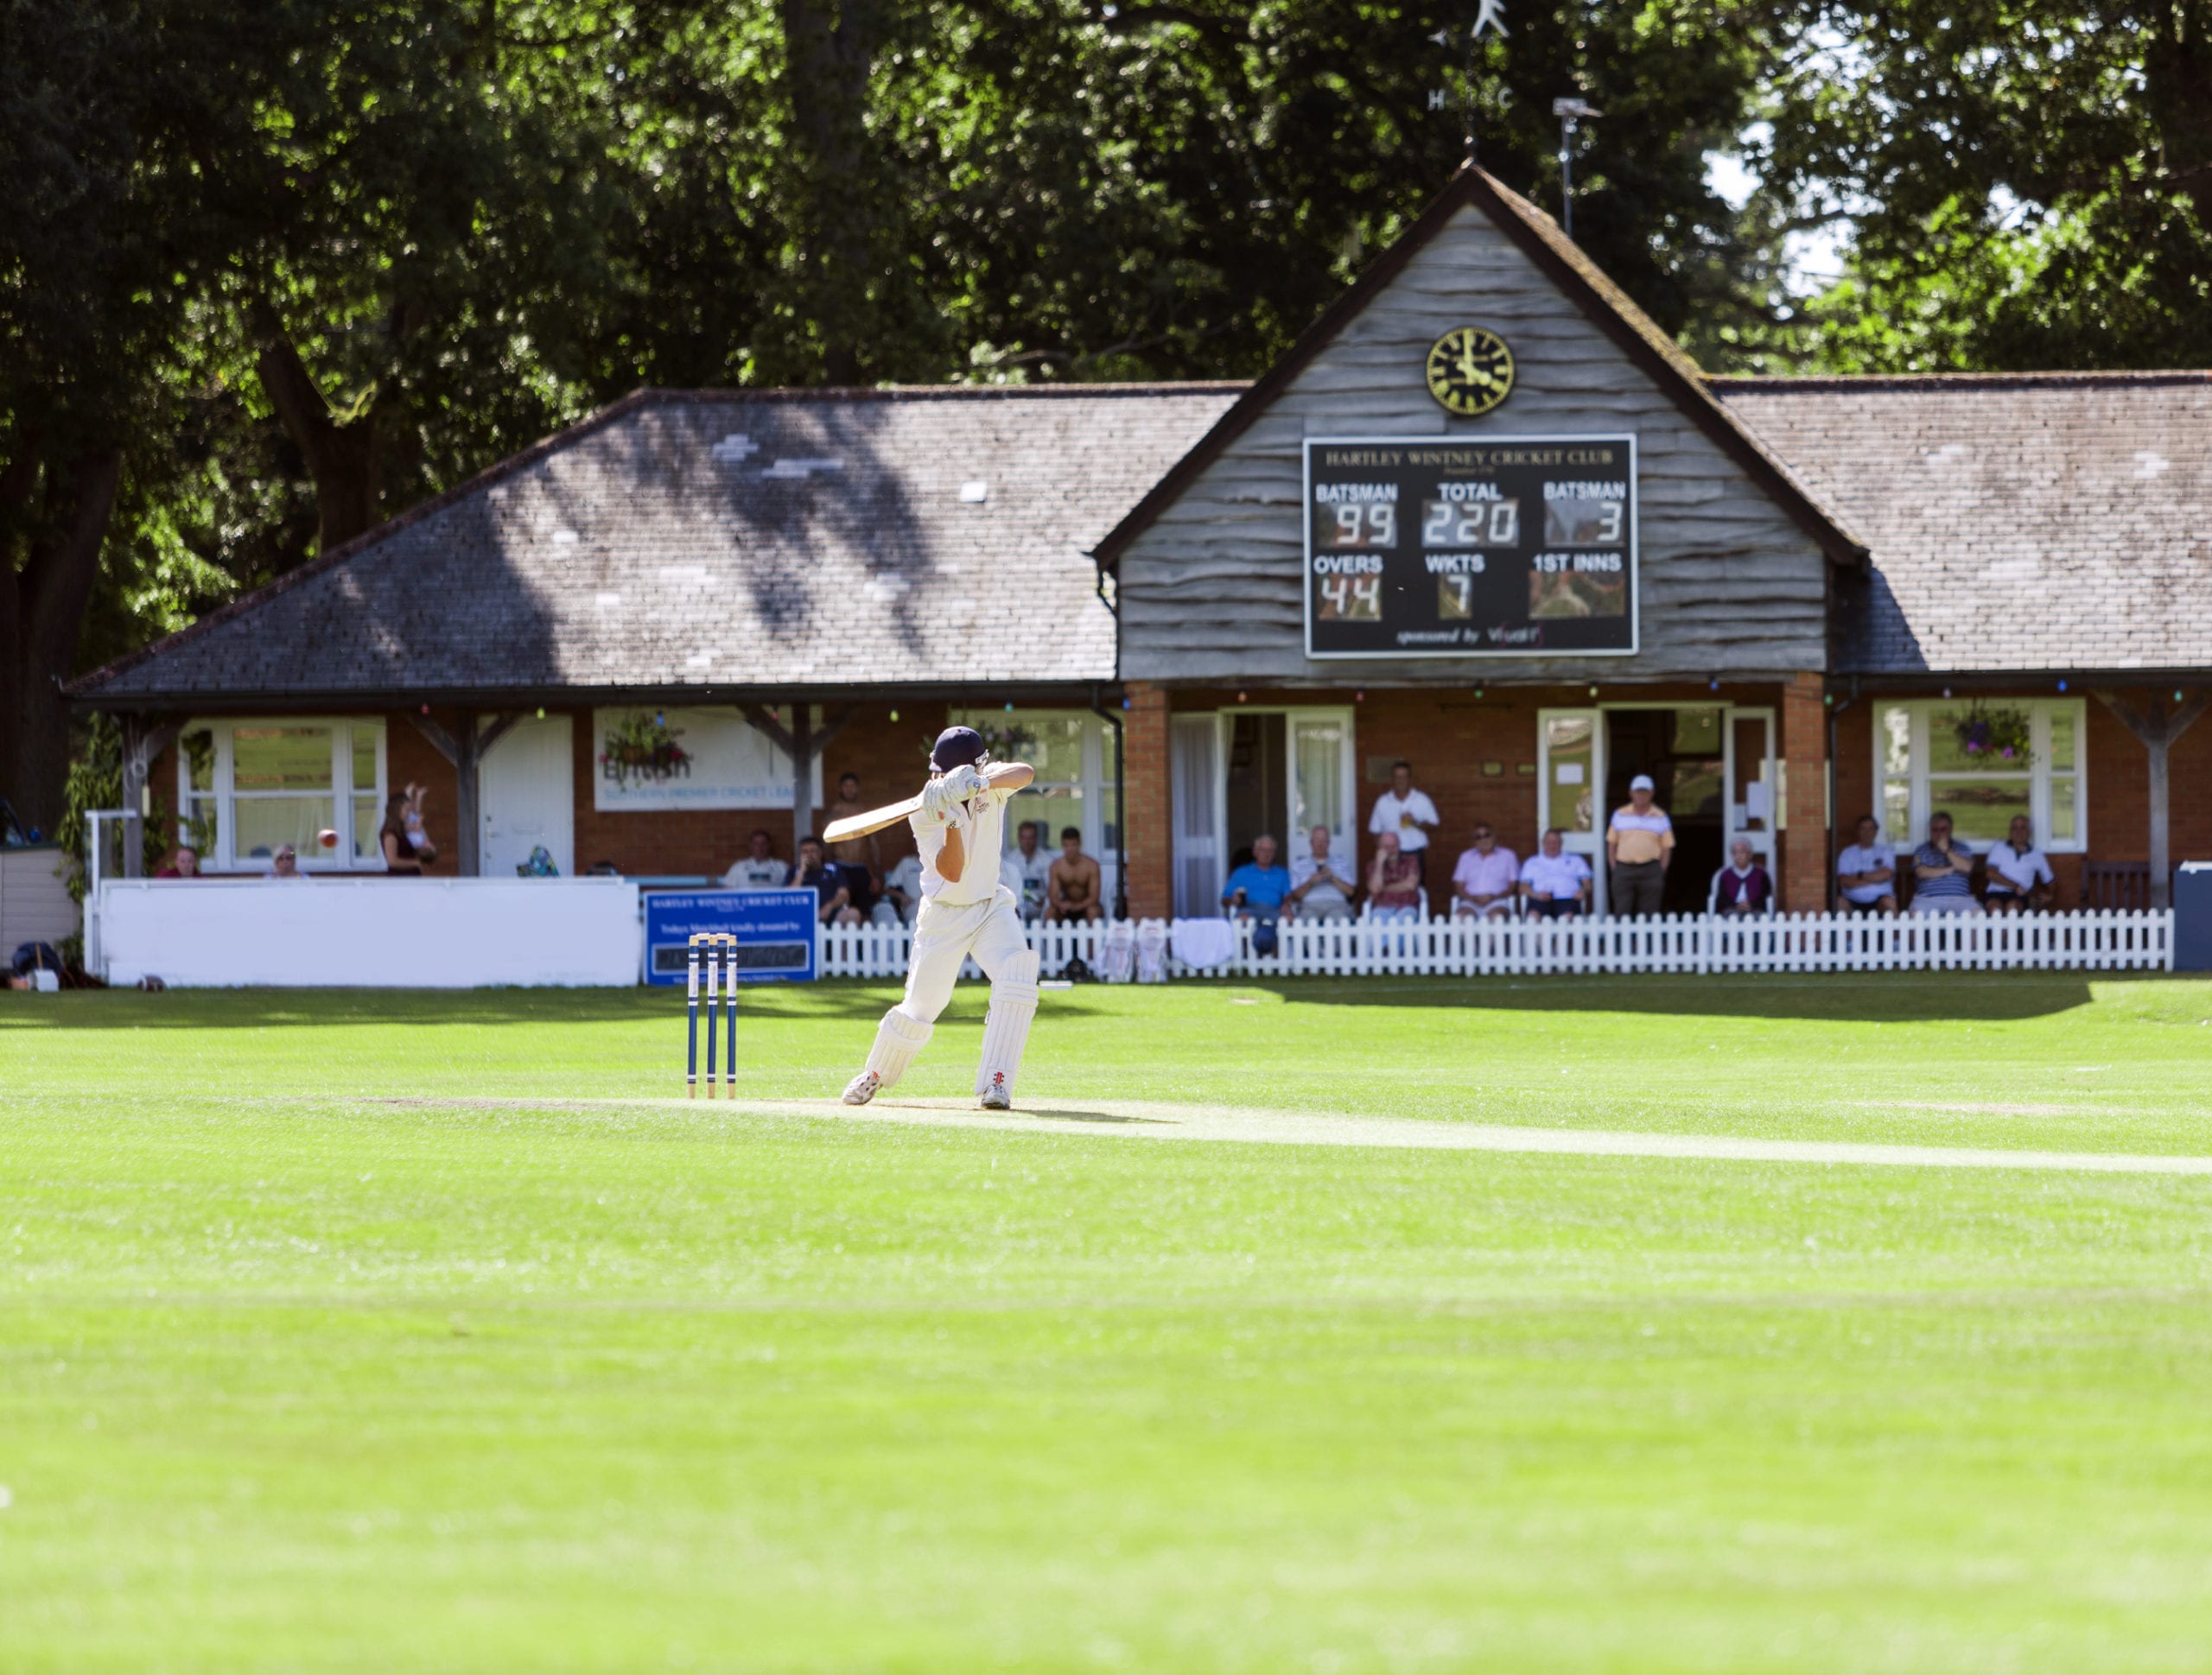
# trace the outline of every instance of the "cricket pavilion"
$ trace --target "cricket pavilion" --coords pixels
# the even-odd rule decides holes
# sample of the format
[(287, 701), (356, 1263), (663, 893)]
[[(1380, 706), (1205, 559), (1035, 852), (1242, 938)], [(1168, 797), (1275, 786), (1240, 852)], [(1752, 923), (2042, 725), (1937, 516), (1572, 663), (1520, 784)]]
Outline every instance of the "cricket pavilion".
[(2164, 905), (2173, 862), (2212, 853), (2212, 727), (2190, 730), (2212, 687), (2212, 377), (2197, 372), (1746, 379), (1707, 378), (1537, 209), (1471, 166), (1265, 376), (1254, 384), (639, 393), (72, 688), (77, 704), (123, 719), (131, 795), (199, 835), (210, 872), (257, 872), (285, 841), (327, 871), (375, 871), (385, 797), (422, 782), (442, 872), (507, 875), (542, 847), (559, 870), (696, 881), (719, 872), (765, 827), (784, 856), (852, 772), (870, 803), (911, 790), (938, 728), (968, 721), (1039, 769), (1013, 817), (1077, 829), (1131, 917), (1214, 912), (1224, 871), (1266, 832), (1300, 852), (1316, 826), (1366, 860), (1366, 811), (1401, 758), (1440, 808), (1447, 856), (1480, 818), (1523, 854), (1550, 826), (1593, 859), (1632, 776), (1652, 775), (1680, 842), (1666, 904), (1694, 910), (1732, 839), (1769, 860), (1789, 910), (1827, 907), (1835, 853), (1866, 811), (1901, 844), (1941, 812), (1979, 849), (2025, 814), (2058, 872), (2057, 904)]

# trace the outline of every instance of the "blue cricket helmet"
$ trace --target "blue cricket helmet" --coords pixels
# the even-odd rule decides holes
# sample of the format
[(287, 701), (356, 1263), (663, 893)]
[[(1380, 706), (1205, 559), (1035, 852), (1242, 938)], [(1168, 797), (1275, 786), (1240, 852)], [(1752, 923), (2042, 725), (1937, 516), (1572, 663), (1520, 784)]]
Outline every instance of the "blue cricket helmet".
[(973, 728), (956, 726), (944, 729), (935, 742), (931, 757), (932, 768), (941, 772), (980, 763), (988, 756), (988, 747), (981, 734)]

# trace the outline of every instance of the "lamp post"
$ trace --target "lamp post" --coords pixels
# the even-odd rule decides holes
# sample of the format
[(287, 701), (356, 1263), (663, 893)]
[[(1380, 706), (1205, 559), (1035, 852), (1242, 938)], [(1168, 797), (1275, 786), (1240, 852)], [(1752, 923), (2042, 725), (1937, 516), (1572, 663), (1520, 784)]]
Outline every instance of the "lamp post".
[(1568, 238), (1573, 238), (1573, 198), (1572, 169), (1573, 143), (1580, 121), (1597, 118), (1602, 114), (1580, 98), (1556, 98), (1552, 104), (1552, 113), (1561, 120), (1561, 135), (1559, 155), (1562, 186), (1562, 229)]

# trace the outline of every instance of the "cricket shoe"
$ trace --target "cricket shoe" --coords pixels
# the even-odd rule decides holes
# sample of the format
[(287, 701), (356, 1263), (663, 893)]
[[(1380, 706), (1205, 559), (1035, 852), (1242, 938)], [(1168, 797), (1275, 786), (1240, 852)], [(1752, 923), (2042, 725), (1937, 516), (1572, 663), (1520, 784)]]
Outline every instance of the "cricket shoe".
[(985, 1110), (1003, 1111), (1011, 1109), (1011, 1089), (1002, 1071), (994, 1074), (991, 1082), (980, 1095), (980, 1107)]
[(850, 1082), (842, 1095), (842, 1102), (849, 1106), (861, 1106), (869, 1102), (880, 1089), (881, 1082), (877, 1072), (863, 1071)]

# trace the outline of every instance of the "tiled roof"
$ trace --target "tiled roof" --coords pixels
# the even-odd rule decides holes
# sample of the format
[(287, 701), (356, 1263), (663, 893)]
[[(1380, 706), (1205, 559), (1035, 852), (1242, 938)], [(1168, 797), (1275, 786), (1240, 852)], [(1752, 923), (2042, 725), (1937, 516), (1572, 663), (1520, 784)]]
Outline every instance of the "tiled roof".
[(2212, 668), (2212, 373), (2160, 372), (1712, 380), (1713, 389), (1872, 549), (1872, 585), (1845, 610), (1839, 670), (1866, 673)]
[(156, 644), (75, 682), (72, 693), (105, 705), (121, 699), (673, 689), (1108, 682), (1116, 675), (1115, 626), (1088, 551), (1232, 403), (1242, 384), (755, 392), (641, 392)]

